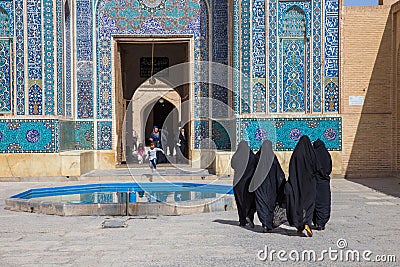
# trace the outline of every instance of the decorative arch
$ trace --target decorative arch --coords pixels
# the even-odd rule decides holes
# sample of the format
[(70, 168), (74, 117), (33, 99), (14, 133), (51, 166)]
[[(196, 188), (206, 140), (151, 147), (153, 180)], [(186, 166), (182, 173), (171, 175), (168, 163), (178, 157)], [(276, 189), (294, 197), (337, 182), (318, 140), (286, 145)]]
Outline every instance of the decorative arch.
[(302, 8), (296, 5), (294, 5), (285, 12), (283, 16), (282, 23), (282, 32), (281, 36), (288, 37), (304, 37), (306, 34), (306, 30), (307, 24), (306, 15)]
[[(205, 23), (209, 24), (209, 10), (204, 10), (208, 6), (205, 0), (189, 0), (175, 1), (171, 0), (159, 1), (134, 0), (130, 1), (126, 0), (117, 1), (109, 0), (100, 0), (96, 2), (95, 17), (95, 26), (97, 29), (95, 38), (96, 58), (95, 71), (97, 75), (96, 83), (95, 87), (97, 91), (96, 95), (97, 109), (96, 115), (98, 119), (107, 120), (111, 121), (113, 117), (112, 83), (114, 78), (110, 70), (113, 66), (112, 45), (112, 35), (119, 35), (124, 34), (154, 37), (161, 35), (193, 35), (194, 39), (194, 61), (209, 59), (209, 41), (206, 37), (208, 36), (209, 26), (204, 26)], [(194, 95), (199, 95), (199, 92), (203, 92), (208, 95), (208, 90), (206, 86), (195, 84), (195, 91)], [(200, 71), (196, 70), (196, 74), (205, 73)], [(208, 19), (203, 19), (206, 14)], [(103, 149), (101, 146), (97, 149)], [(160, 2), (157, 6), (156, 3)]]
[(309, 110), (309, 63), (309, 30), (308, 23), (309, 19), (305, 11), (299, 5), (294, 5), (284, 10), (280, 23), (280, 62), (281, 67), (280, 72), (281, 99), (280, 103), (282, 112), (308, 112)]

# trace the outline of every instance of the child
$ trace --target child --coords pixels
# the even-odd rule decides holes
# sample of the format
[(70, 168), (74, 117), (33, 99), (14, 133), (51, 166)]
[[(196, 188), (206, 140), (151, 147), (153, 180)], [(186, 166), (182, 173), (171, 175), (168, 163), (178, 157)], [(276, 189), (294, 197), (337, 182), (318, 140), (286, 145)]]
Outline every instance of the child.
[(158, 148), (156, 148), (154, 143), (151, 143), (150, 146), (150, 150), (147, 152), (146, 159), (149, 159), (150, 163), (149, 164), (152, 171), (153, 173), (156, 169), (157, 159), (156, 153), (157, 155), (157, 151), (159, 151), (163, 153), (164, 155), (164, 151), (162, 149)]
[(143, 164), (143, 158), (145, 151), (144, 147), (142, 143), (140, 143), (137, 149), (137, 156), (139, 164)]

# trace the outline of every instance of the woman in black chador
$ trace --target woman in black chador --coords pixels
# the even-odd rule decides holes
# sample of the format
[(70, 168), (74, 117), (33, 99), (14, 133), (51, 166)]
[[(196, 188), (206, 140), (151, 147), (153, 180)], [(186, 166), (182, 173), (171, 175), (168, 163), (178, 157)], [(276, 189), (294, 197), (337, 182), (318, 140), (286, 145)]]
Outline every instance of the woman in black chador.
[(313, 144), (316, 156), (317, 163), (316, 184), (316, 197), (314, 214), (313, 221), (314, 225), (317, 230), (324, 230), (326, 224), (330, 218), (331, 206), (330, 176), (332, 169), (332, 162), (331, 157), (323, 142), (318, 138)]
[(316, 171), (316, 158), (314, 150), (308, 136), (302, 136), (292, 154), (289, 165), (289, 176), (288, 181), (285, 186), (286, 206), (287, 219), (290, 225), (296, 227), (299, 233), (302, 233), (306, 229), (306, 235), (310, 237), (312, 236), (311, 224), (315, 205), (316, 189), (316, 181), (315, 177)]
[(255, 209), (255, 198), (254, 193), (250, 193), (248, 190), (254, 171), (256, 165), (254, 153), (251, 150), (247, 142), (245, 141), (241, 141), (238, 146), (238, 147), (231, 160), (231, 166), (234, 170), (233, 189), (239, 217), (239, 225), (244, 227), (248, 221), (251, 227), (254, 227), (254, 222), (253, 224)]
[[(267, 232), (273, 229), (274, 211), (279, 198), (278, 196), (283, 194), (283, 188), (285, 181), (285, 175), (281, 168), (279, 162), (272, 149), (272, 143), (266, 139), (262, 145), (256, 156), (258, 163), (249, 187), (249, 192), (255, 192), (256, 208), (258, 216), (263, 228), (263, 232)], [(283, 200), (281, 196), (279, 200)]]

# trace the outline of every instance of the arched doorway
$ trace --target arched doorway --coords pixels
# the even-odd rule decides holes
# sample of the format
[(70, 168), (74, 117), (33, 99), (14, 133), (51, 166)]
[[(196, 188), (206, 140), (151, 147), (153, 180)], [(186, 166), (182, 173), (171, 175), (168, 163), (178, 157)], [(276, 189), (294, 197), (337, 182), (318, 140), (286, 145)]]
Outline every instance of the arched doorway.
[[(156, 72), (178, 64), (189, 62), (192, 57), (193, 41), (192, 37), (180, 37), (170, 38), (122, 37), (115, 39), (116, 43), (115, 65), (116, 69), (116, 127), (118, 136), (117, 151), (117, 160), (119, 164), (126, 162), (133, 146), (132, 129), (136, 131), (139, 143), (146, 144), (154, 124), (160, 127), (165, 126), (173, 132), (178, 132), (179, 121), (191, 121), (191, 106), (187, 105), (181, 110), (181, 104), (189, 99), (192, 84), (186, 84), (173, 88), (167, 84), (157, 79), (150, 83), (149, 71), (154, 57), (154, 68)], [(189, 135), (191, 126), (189, 122), (186, 127)], [(174, 143), (175, 137), (173, 133), (170, 143)], [(171, 122), (165, 122), (166, 117), (170, 118)], [(167, 82), (169, 77), (163, 77)], [(190, 139), (188, 145), (189, 149), (191, 145)]]

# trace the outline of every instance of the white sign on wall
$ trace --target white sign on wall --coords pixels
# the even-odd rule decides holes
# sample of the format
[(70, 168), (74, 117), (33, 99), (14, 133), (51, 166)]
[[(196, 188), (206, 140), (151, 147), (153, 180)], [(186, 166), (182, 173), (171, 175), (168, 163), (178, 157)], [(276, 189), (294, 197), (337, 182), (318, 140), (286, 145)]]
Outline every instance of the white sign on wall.
[(364, 98), (366, 97), (362, 96), (349, 96), (349, 105), (352, 106), (362, 106), (364, 103)]

